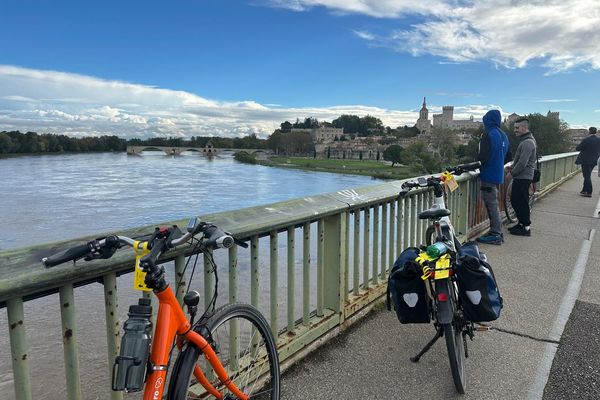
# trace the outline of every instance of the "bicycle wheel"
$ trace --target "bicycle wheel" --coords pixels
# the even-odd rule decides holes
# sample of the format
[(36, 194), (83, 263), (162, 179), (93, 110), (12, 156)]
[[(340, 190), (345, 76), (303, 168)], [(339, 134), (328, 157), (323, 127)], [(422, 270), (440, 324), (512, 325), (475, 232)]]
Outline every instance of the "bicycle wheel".
[(512, 206), (510, 199), (511, 198), (512, 186), (512, 179), (511, 182), (506, 186), (504, 198), (505, 213), (508, 221), (511, 222), (517, 222), (516, 213)]
[[(280, 396), (280, 370), (276, 346), (268, 324), (258, 310), (248, 304), (235, 303), (222, 306), (208, 320), (205, 325), (212, 338), (211, 342), (221, 362), (238, 388), (252, 399), (267, 399), (278, 400)], [(234, 399), (238, 398), (228, 392), (215, 376), (205, 357), (199, 358), (202, 353), (196, 346), (188, 345), (179, 356), (175, 364), (169, 387), (168, 398), (173, 400), (196, 399), (213, 399), (194, 377), (194, 367), (198, 365), (214, 386), (225, 395), (225, 399)]]
[[(425, 235), (425, 241), (427, 246), (428, 246), (438, 241), (438, 238), (433, 225), (429, 225), (426, 230)], [(459, 240), (454, 235), (454, 240), (455, 246), (457, 250), (461, 248), (461, 244)], [(449, 236), (449, 232), (446, 232), (448, 235)]]
[(452, 301), (452, 308), (454, 311), (454, 317), (452, 323), (442, 324), (451, 369), (454, 383), (457, 391), (461, 394), (465, 394), (466, 382), (465, 357), (465, 352), (462, 331), (462, 324), (456, 313), (458, 305), (456, 290), (454, 283), (450, 282), (449, 301)]

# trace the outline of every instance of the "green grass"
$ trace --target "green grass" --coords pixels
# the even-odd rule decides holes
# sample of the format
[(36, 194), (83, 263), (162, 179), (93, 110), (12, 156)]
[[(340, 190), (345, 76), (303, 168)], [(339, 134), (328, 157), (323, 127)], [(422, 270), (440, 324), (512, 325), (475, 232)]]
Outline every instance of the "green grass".
[(401, 179), (415, 175), (409, 167), (401, 166), (392, 167), (385, 163), (377, 161), (369, 160), (319, 159), (311, 158), (289, 157), (270, 157), (267, 162), (261, 162), (261, 164), (268, 165), (309, 170), (349, 174), (366, 175), (384, 179)]

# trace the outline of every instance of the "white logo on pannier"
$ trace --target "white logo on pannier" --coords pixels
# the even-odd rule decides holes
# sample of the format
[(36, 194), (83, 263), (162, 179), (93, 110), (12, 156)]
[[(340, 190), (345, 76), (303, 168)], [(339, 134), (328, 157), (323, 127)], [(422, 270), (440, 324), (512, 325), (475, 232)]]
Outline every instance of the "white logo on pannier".
[(412, 308), (415, 307), (415, 306), (418, 301), (418, 294), (416, 293), (407, 293), (403, 295), (403, 298), (405, 302), (408, 306)]
[(482, 295), (481, 297), (481, 293), (478, 289), (477, 291), (466, 291), (466, 294), (472, 304), (477, 305), (479, 305)]

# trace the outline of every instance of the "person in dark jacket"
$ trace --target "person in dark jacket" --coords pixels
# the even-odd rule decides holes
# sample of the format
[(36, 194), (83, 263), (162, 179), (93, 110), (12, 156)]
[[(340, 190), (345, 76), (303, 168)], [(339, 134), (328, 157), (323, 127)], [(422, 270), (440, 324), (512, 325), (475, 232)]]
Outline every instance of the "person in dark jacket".
[(596, 127), (589, 127), (589, 136), (583, 139), (580, 144), (575, 149), (580, 152), (575, 162), (577, 165), (581, 165), (584, 182), (583, 180), (583, 188), (579, 195), (586, 197), (592, 197), (592, 189), (591, 173), (598, 161), (600, 154), (600, 138), (596, 136), (597, 131)]
[(512, 164), (509, 169), (513, 179), (512, 184), (511, 199), (511, 204), (517, 216), (518, 223), (509, 229), (510, 234), (523, 236), (531, 236), (530, 224), (531, 226), (529, 202), (529, 188), (534, 176), (534, 172), (537, 159), (537, 144), (533, 135), (529, 130), (529, 120), (526, 118), (520, 118), (515, 121), (514, 128), (515, 134), (520, 141), (516, 150)]
[(483, 116), (483, 122), (485, 130), (480, 140), (478, 159), (481, 163), (480, 172), (482, 198), (487, 210), (488, 215), (490, 222), (490, 229), (487, 234), (477, 239), (477, 241), (483, 243), (500, 245), (503, 241), (502, 224), (498, 202), (499, 185), (504, 182), (504, 165), (510, 158), (508, 135), (500, 129), (501, 116), (499, 110), (490, 110)]

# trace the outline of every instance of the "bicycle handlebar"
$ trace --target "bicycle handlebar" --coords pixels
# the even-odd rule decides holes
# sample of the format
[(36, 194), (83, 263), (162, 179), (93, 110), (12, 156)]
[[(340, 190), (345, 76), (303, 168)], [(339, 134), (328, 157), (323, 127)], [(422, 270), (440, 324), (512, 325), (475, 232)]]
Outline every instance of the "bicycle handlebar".
[[(157, 228), (148, 241), (151, 251), (140, 261), (145, 263), (154, 264), (160, 255), (165, 251), (187, 242), (200, 232), (203, 236), (202, 245), (209, 249), (230, 248), (235, 244), (248, 248), (247, 244), (233, 237), (213, 224), (201, 222), (192, 230), (177, 238), (173, 237), (181, 233), (177, 226), (161, 229)], [(136, 240), (125, 236), (110, 236), (93, 240), (85, 244), (78, 245), (42, 259), (43, 265), (48, 268), (70, 261), (74, 261), (84, 257), (86, 261), (101, 258), (110, 258), (118, 248), (124, 245), (133, 246)]]
[(482, 164), (478, 161), (470, 163), (462, 164), (452, 167), (448, 167), (446, 170), (455, 174), (459, 175), (465, 172), (474, 171), (472, 170), (478, 169), (481, 165)]
[[(401, 196), (406, 195), (410, 190), (414, 188), (425, 187), (435, 187), (439, 186), (443, 179), (439, 176), (436, 177), (432, 176), (428, 178), (419, 178), (418, 177), (419, 181), (407, 181), (402, 184), (402, 189), (399, 194)], [(446, 168), (445, 171), (449, 172), (453, 174), (460, 175), (465, 172), (472, 171), (480, 167), (481, 163), (477, 160), (476, 162), (468, 163)]]
[(42, 259), (43, 264), (47, 267), (52, 267), (63, 263), (81, 258), (92, 252), (93, 252), (93, 247), (89, 244), (93, 242), (88, 242), (87, 244), (79, 245), (69, 249), (67, 249)]

